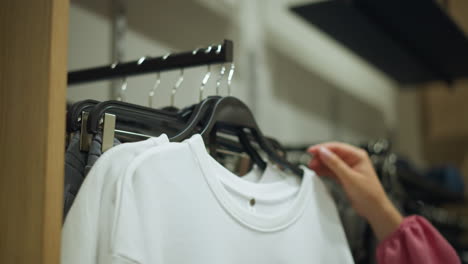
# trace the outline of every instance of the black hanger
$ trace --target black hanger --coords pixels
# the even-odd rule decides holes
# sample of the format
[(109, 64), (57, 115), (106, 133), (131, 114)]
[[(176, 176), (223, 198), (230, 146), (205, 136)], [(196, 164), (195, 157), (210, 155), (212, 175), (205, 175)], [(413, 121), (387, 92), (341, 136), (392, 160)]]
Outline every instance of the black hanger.
[[(174, 142), (179, 142), (200, 131), (200, 122), (207, 119), (212, 114), (211, 110), (222, 97), (216, 96), (210, 96), (198, 104), (184, 109), (178, 113), (146, 107), (119, 101), (107, 101), (99, 103), (93, 100), (88, 100), (87, 104), (83, 103), (80, 105), (87, 105), (88, 109), (94, 106), (89, 113), (87, 127), (88, 132), (94, 134), (98, 133), (102, 119), (105, 113), (116, 115), (118, 120), (116, 128), (141, 134), (148, 134), (154, 136), (165, 133), (170, 135), (170, 140)], [(225, 147), (229, 149), (234, 145), (234, 151), (239, 152), (240, 146), (261, 169), (266, 169), (266, 164), (255, 150), (250, 143), (253, 137), (240, 130), (235, 131), (231, 130), (226, 130), (227, 134), (236, 135), (239, 137), (240, 144), (233, 142), (226, 144), (226, 140), (219, 142)], [(215, 149), (215, 142), (218, 140), (212, 140), (213, 144), (207, 144), (211, 149)], [(142, 140), (141, 136), (135, 135), (136, 140)], [(133, 136), (126, 136), (127, 140)]]
[[(217, 102), (223, 98), (219, 96), (210, 96), (205, 99), (200, 103), (193, 109), (189, 120), (186, 127), (180, 132), (175, 136), (170, 138), (171, 141), (178, 142), (182, 141), (190, 136), (195, 133), (198, 133), (200, 125), (199, 124), (202, 120), (206, 119), (211, 115), (211, 111), (210, 111)], [(239, 141), (240, 139), (240, 144), (233, 143), (229, 144), (221, 143), (223, 146), (227, 147), (232, 150), (239, 152), (239, 147), (244, 150), (257, 165), (263, 170), (266, 168), (266, 163), (262, 160), (260, 156), (250, 144), (249, 139), (246, 134), (240, 132), (240, 134), (236, 131), (233, 135), (238, 135)], [(209, 145), (212, 154), (216, 153), (216, 148), (214, 144), (217, 140), (212, 140), (213, 145)], [(185, 113), (180, 113), (183, 115), (190, 111), (186, 111)], [(217, 137), (216, 134), (213, 134), (214, 137)]]
[(291, 171), (298, 176), (303, 176), (303, 170), (292, 164), (279, 155), (263, 135), (256, 122), (251, 111), (243, 102), (236, 98), (232, 97), (223, 97), (217, 101), (212, 110), (211, 115), (202, 130), (201, 134), (207, 144), (213, 146), (214, 142), (210, 142), (216, 139), (216, 130), (226, 130), (235, 131), (239, 137), (240, 142), (252, 151), (254, 147), (248, 146), (251, 143), (246, 138), (247, 131), (249, 131), (255, 141), (264, 152), (268, 155), (269, 159), (283, 168)]
[[(194, 134), (199, 132), (200, 121), (208, 116), (208, 111), (220, 97), (213, 96), (207, 98), (200, 103), (185, 108), (177, 113), (170, 111), (160, 110), (118, 101), (108, 101), (96, 104), (94, 108), (90, 111), (87, 124), (89, 133), (95, 134), (99, 131), (101, 120), (105, 113), (116, 115), (118, 121), (115, 128), (120, 130), (142, 134), (138, 135), (130, 133), (118, 136), (125, 141), (138, 141), (146, 138), (150, 136), (156, 136), (163, 133), (168, 134), (172, 142), (180, 142)], [(235, 152), (241, 152), (242, 147), (239, 143), (226, 139), (219, 139), (220, 145)], [(144, 131), (138, 131), (139, 129)]]
[[(258, 153), (255, 149), (250, 143), (250, 140), (245, 132), (239, 129), (238, 134), (237, 133), (240, 142), (245, 149), (247, 154), (249, 155), (252, 160), (261, 170), (265, 170), (267, 166), (267, 164)], [(217, 145), (213, 143), (211, 145), (213, 149)], [(217, 133), (213, 133), (214, 136)], [(216, 140), (215, 137), (214, 140)]]
[(184, 109), (180, 112), (180, 118), (184, 119), (188, 116), (190, 116), (186, 126), (179, 132), (174, 136), (170, 138), (171, 141), (176, 142), (180, 142), (191, 136), (193, 134), (198, 132), (197, 129), (199, 126), (201, 120), (207, 117), (208, 111), (218, 100), (223, 97), (217, 96), (210, 96), (205, 99), (200, 103), (188, 108)]
[(67, 112), (66, 129), (67, 133), (75, 132), (81, 129), (81, 115), (83, 111), (90, 111), (93, 107), (99, 103), (99, 101), (88, 99), (89, 100), (85, 100), (74, 103), (71, 105)]

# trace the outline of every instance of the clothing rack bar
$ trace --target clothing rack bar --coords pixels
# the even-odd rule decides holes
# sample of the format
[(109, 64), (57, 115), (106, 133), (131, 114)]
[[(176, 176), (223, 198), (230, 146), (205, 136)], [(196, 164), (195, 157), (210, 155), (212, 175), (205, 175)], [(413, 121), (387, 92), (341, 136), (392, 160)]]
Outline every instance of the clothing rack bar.
[(68, 73), (68, 84), (70, 85), (122, 77), (159, 72), (205, 65), (232, 62), (233, 60), (233, 42), (230, 40), (224, 40), (223, 44), (219, 45), (214, 45), (209, 47), (181, 53), (170, 54), (167, 56), (163, 56), (155, 58), (146, 58), (124, 63), (117, 63), (110, 65), (86, 69), (74, 71)]

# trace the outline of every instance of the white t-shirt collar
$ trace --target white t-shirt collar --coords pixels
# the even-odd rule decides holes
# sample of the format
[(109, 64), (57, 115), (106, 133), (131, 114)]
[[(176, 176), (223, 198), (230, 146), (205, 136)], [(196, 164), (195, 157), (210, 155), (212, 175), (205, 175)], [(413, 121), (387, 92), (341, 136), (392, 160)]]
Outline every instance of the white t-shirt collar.
[[(257, 231), (268, 232), (273, 232), (286, 228), (295, 222), (302, 214), (311, 196), (312, 186), (311, 179), (312, 175), (311, 171), (306, 170), (300, 182), (299, 186), (295, 188), (288, 179), (271, 183), (255, 183), (244, 180), (231, 172), (218, 163), (206, 150), (202, 137), (198, 133), (185, 141), (191, 148), (197, 159), (205, 179), (214, 195), (225, 211), (242, 224)], [(226, 188), (246, 197), (252, 196), (252, 198), (265, 202), (272, 203), (279, 202), (285, 199), (293, 200), (288, 208), (271, 215), (259, 214), (254, 213), (241, 206), (232, 199)], [(267, 167), (268, 173), (278, 173), (278, 170), (274, 170), (270, 165)], [(297, 177), (290, 174), (289, 177)]]

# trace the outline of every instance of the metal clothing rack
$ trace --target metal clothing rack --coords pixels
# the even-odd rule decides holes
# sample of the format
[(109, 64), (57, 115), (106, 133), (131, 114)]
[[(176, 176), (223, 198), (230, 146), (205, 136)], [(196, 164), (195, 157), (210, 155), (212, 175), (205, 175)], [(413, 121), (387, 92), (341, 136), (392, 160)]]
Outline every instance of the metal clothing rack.
[(143, 57), (139, 60), (123, 63), (115, 63), (111, 65), (73, 71), (68, 73), (68, 85), (104, 80), (121, 77), (166, 71), (177, 69), (193, 67), (204, 65), (233, 62), (233, 42), (230, 40), (224, 40), (222, 44), (214, 45), (208, 47), (180, 53), (175, 53), (155, 58), (147, 57)]

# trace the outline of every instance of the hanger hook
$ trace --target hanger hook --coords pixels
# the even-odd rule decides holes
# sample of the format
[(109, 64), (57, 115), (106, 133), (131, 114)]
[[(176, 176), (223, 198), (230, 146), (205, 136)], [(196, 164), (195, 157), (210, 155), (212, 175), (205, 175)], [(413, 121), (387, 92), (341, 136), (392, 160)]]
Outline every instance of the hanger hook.
[[(127, 85), (127, 81), (125, 76), (123, 79), (122, 77), (122, 83), (120, 91), (118, 97), (116, 99), (119, 101), (123, 101), (124, 99), (124, 95)], [(118, 61), (116, 61), (112, 63), (110, 67), (111, 69), (115, 69), (119, 64), (120, 62)]]
[(221, 80), (222, 80), (225, 74), (226, 69), (225, 65), (222, 65), (220, 72), (220, 74), (216, 82), (216, 95), (219, 95), (219, 92), (221, 84)]
[(192, 55), (196, 55), (200, 49), (198, 46), (197, 48), (192, 51)]
[(110, 68), (113, 69), (114, 69), (118, 66), (119, 62), (117, 61), (115, 61), (115, 62), (111, 64)]
[(220, 54), (222, 49), (222, 44), (218, 44), (216, 52), (216, 54)]
[(213, 48), (213, 45), (210, 45), (205, 51), (206, 54), (210, 53)]
[(149, 107), (153, 107), (153, 101), (155, 93), (161, 82), (160, 76), (160, 72), (157, 73), (156, 81), (151, 89), (149, 93), (148, 102)]
[[(160, 72), (157, 72), (157, 74), (156, 81), (153, 86), (150, 90), (148, 97), (148, 103), (149, 107), (153, 107), (154, 97), (155, 93), (161, 82), (160, 76)], [(161, 60), (163, 60), (163, 61), (167, 59), (171, 54), (172, 53), (168, 53), (161, 57)]]
[(227, 82), (228, 90), (228, 95), (231, 96), (231, 91), (232, 81), (235, 69), (235, 67), (234, 63), (231, 63), (231, 65), (229, 73)]
[(127, 88), (127, 77), (125, 77), (122, 79), (122, 83), (119, 95), (120, 96), (116, 99), (119, 101), (125, 101), (126, 97), (125, 99), (125, 95)]
[(167, 59), (171, 54), (170, 52), (166, 54), (161, 58), (163, 61)]
[(184, 71), (183, 67), (180, 71), (180, 76), (176, 83), (175, 84), (172, 90), (171, 99), (171, 106), (174, 106), (175, 104), (175, 96), (177, 92), (177, 90), (180, 86), (184, 80)]
[(203, 93), (206, 85), (211, 75), (211, 65), (208, 65), (207, 70), (207, 72), (204, 77), (201, 84), (199, 96), (199, 101), (202, 101), (203, 99)]
[(137, 62), (137, 65), (140, 65), (146, 60), (147, 56), (145, 56), (141, 57)]

